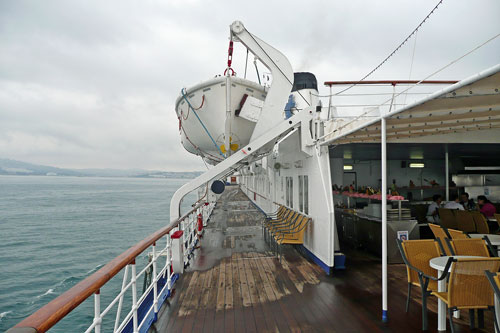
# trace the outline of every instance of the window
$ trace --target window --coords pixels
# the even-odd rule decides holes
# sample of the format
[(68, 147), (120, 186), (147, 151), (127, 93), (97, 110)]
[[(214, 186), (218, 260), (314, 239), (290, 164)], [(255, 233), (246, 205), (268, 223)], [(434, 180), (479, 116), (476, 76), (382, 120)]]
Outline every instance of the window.
[(309, 210), (308, 193), (308, 177), (309, 176), (305, 175), (303, 180), (304, 184), (303, 185), (304, 193), (303, 197), (304, 205), (304, 212), (307, 216), (309, 214)]
[(289, 177), (285, 177), (285, 184), (286, 182), (285, 190), (286, 202), (286, 206), (290, 207), (290, 190), (289, 192), (290, 184)]
[(303, 199), (304, 195), (303, 190), (303, 182), (304, 176), (299, 175), (298, 177), (299, 195), (299, 211), (302, 212), (304, 211), (304, 204)]
[(286, 187), (285, 196), (286, 194), (286, 206), (293, 208), (293, 178), (291, 177), (285, 177)]

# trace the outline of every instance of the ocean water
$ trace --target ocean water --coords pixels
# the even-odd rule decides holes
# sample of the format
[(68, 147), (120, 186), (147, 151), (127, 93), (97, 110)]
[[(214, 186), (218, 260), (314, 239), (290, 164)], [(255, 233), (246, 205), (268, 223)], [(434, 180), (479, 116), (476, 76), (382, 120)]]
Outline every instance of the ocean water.
[[(7, 176), (0, 176), (0, 332), (6, 330), (98, 269), (128, 248), (168, 223), (170, 200), (174, 192), (189, 180), (181, 179), (103, 178), (81, 177)], [(93, 299), (91, 298), (53, 328), (50, 332), (82, 332), (91, 324), (93, 316)], [(102, 303), (106, 306), (113, 293), (120, 289), (121, 276), (117, 276), (102, 292)], [(196, 198), (193, 193), (184, 200), (183, 211), (187, 211)], [(114, 320), (113, 313), (105, 323), (108, 328)], [(138, 290), (142, 290), (142, 278), (138, 285)], [(144, 265), (146, 261), (145, 254), (141, 259)]]

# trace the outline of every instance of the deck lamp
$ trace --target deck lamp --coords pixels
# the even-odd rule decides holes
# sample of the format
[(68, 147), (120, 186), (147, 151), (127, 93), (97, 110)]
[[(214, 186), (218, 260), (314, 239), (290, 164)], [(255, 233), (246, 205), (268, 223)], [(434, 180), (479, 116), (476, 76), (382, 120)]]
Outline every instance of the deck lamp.
[(425, 166), (425, 164), (423, 163), (410, 163), (409, 166), (411, 168), (424, 168)]
[(343, 170), (352, 170), (353, 168), (353, 166), (351, 165), (344, 165), (343, 168)]

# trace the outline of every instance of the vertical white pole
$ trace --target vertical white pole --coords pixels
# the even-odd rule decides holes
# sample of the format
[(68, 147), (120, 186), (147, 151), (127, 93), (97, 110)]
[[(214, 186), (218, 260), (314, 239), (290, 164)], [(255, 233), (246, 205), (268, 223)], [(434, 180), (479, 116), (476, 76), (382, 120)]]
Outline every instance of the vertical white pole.
[(228, 69), (226, 76), (226, 109), (225, 132), (225, 139), (224, 143), (226, 151), (225, 154), (227, 159), (231, 154), (230, 144), (231, 126), (232, 117), (231, 104), (231, 81), (230, 72)]
[(445, 188), (446, 194), (445, 192), (446, 200), (447, 201), (449, 201), (449, 160), (448, 148), (446, 145), (445, 158)]
[(100, 290), (97, 290), (94, 295), (95, 304), (94, 309), (94, 322), (96, 322), (95, 328), (94, 329), (95, 333), (100, 333), (101, 331), (101, 326), (100, 307)]
[(153, 270), (153, 279), (152, 279), (154, 294), (154, 308), (155, 318), (157, 317), (158, 309), (158, 301), (157, 280), (157, 263), (156, 246), (156, 242), (154, 242), (152, 247), (153, 263), (152, 262)]
[(136, 267), (135, 258), (131, 265), (132, 269), (132, 274), (131, 278), (132, 284), (132, 300), (133, 320), (133, 331), (134, 333), (138, 333), (138, 315), (137, 308), (138, 310), (137, 301), (137, 286), (136, 282), (137, 278), (136, 273)]
[[(119, 301), (116, 315), (114, 329), (113, 331), (116, 332), (119, 326), (120, 319), (121, 315), (121, 311), (123, 304), (124, 294), (122, 294)], [(122, 284), (121, 290), (122, 292), (127, 284), (128, 272), (129, 267), (128, 264), (125, 268)]]
[(382, 319), (384, 322), (388, 320), (387, 312), (388, 308), (387, 301), (387, 157), (386, 134), (386, 120), (383, 116), (381, 119), (381, 169), (382, 187), (381, 191), (382, 195), (382, 311)]

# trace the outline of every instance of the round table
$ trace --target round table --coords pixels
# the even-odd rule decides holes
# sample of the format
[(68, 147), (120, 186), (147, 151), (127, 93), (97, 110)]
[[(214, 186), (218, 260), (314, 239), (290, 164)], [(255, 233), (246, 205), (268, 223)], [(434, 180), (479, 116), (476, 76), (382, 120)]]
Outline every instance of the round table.
[(474, 238), (484, 238), (484, 236), (487, 236), (490, 241), (492, 245), (496, 246), (500, 246), (500, 235), (494, 234), (469, 234), (469, 237)]
[[(483, 258), (485, 257), (473, 256), (468, 256), (459, 255), (455, 256), (446, 256), (438, 257), (434, 258), (429, 261), (430, 267), (434, 268), (434, 269), (438, 270), (438, 279), (442, 274), (444, 269), (449, 258), (452, 257), (456, 259), (465, 258)], [(446, 304), (440, 299), (438, 299), (438, 331), (446, 331)], [(438, 281), (438, 292), (446, 292), (446, 278)], [(458, 311), (455, 311), (456, 316), (455, 317), (459, 318), (459, 314)]]

